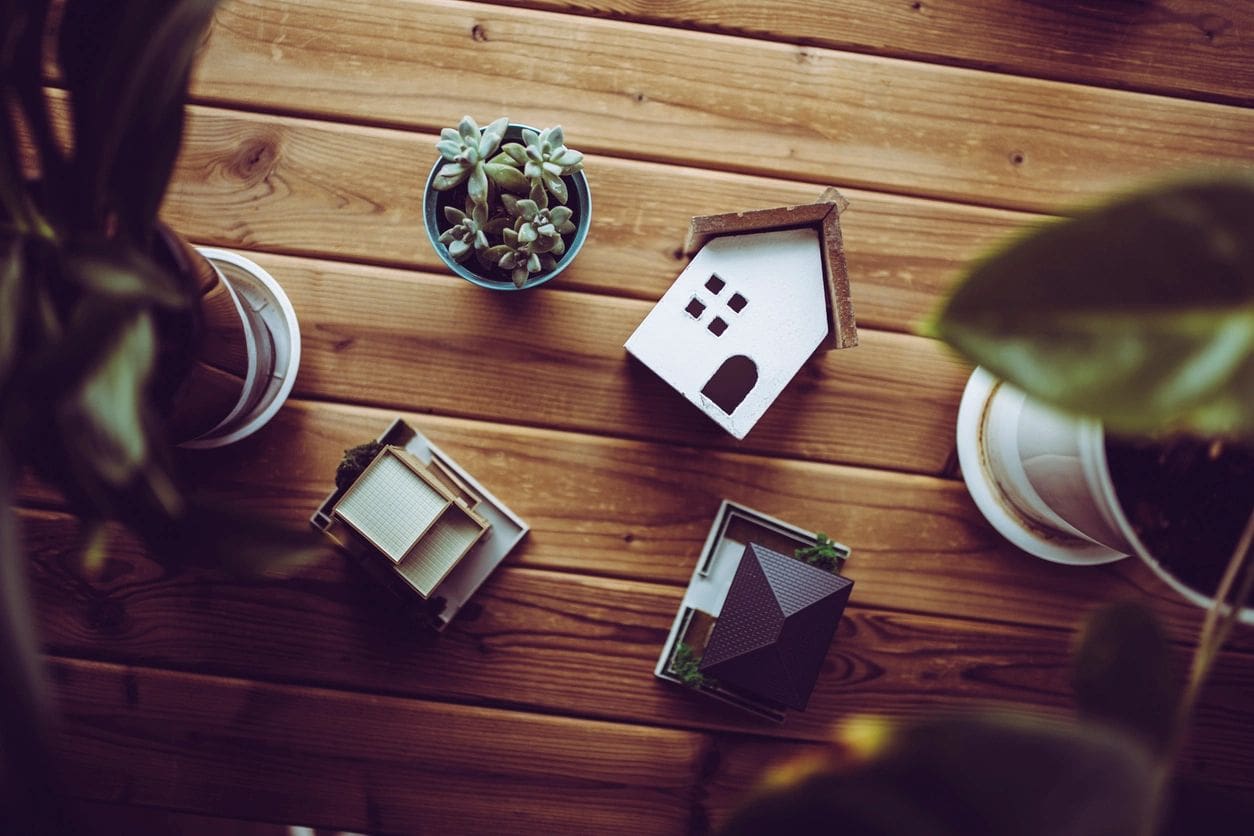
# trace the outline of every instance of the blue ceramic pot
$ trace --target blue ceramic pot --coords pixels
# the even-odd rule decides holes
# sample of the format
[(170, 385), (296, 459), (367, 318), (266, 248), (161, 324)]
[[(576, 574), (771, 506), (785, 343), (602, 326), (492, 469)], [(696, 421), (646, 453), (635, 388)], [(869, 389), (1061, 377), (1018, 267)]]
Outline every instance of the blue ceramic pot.
[[(576, 226), (576, 230), (568, 241), (566, 250), (552, 270), (534, 275), (520, 288), (507, 279), (485, 278), (474, 271), (478, 264), (473, 256), (462, 265), (451, 258), (444, 244), (439, 241), (440, 234), (449, 226), (442, 211), (447, 204), (464, 211), (464, 191), (461, 187), (444, 192), (437, 191), (431, 186), (438, 171), (447, 161), (439, 157), (431, 169), (424, 190), (424, 221), (428, 237), (433, 247), (448, 269), (469, 282), (488, 289), (504, 291), (526, 290), (542, 284), (554, 278), (572, 262), (584, 244), (589, 229), (591, 213), (591, 198), (586, 176), (582, 171), (563, 177), (569, 196), (567, 206), (573, 210), (572, 221)], [(537, 130), (529, 126), (510, 123), (501, 143), (522, 142), (523, 129)]]

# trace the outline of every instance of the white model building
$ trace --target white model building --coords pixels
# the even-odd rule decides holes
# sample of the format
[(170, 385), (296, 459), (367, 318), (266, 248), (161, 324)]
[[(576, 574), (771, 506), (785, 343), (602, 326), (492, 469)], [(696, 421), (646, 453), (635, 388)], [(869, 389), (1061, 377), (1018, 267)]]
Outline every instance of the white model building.
[(685, 250), (696, 255), (624, 345), (629, 352), (736, 438), (743, 439), (815, 351), (850, 347), (858, 344), (838, 216), (848, 205), (835, 189), (828, 189), (815, 204), (693, 218)]

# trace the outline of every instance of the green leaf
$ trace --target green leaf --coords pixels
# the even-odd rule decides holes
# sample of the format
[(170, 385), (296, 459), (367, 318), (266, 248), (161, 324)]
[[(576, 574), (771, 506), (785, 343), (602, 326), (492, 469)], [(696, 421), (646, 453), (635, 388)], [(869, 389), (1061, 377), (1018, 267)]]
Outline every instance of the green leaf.
[(467, 114), (460, 122), (458, 126), (458, 132), (463, 143), (468, 146), (474, 146), (478, 141), (480, 137), (480, 130), (475, 120)]
[(511, 278), (516, 287), (521, 288), (525, 285), (529, 275), (528, 270), (526, 266), (516, 266), (511, 273)]
[(469, 255), (471, 248), (469, 244), (461, 240), (454, 240), (448, 243), (448, 250), (451, 257), (456, 261), (461, 262)]
[(522, 129), (522, 137), (526, 146), (538, 145), (539, 135), (534, 130), (528, 129)]
[(567, 223), (573, 215), (573, 210), (565, 206), (560, 206), (552, 208), (549, 214), (552, 222), (559, 227)]
[(128, 7), (124, 15), (108, 4), (84, 0), (68, 0), (62, 20), (58, 55), (72, 99), (75, 150), (79, 165), (74, 182), (80, 183), (82, 210), (89, 222), (98, 227), (109, 212), (116, 212), (121, 232), (136, 241), (145, 240), (151, 231), (179, 149), (183, 124), (183, 107), (192, 62), (218, 0), (175, 0)]
[(567, 201), (567, 189), (565, 184), (560, 177), (553, 174), (546, 170), (542, 172), (542, 177), (544, 185), (547, 189), (560, 203), (565, 204)]
[(23, 238), (14, 235), (0, 245), (0, 390), (1, 392), (16, 358), (21, 338), (24, 307), (24, 255)]
[(79, 243), (74, 250), (63, 253), (61, 268), (63, 276), (91, 293), (120, 300), (155, 305), (177, 310), (189, 308), (197, 299), (188, 296), (178, 281), (151, 259), (131, 248), (103, 245), (94, 247)]
[(888, 726), (859, 717), (837, 730), (837, 743), (810, 751), (798, 762), (774, 766), (759, 790), (749, 795), (720, 832), (727, 836), (834, 833), (871, 834), (881, 836), (958, 836), (1008, 834), (1019, 836), (1104, 836), (1153, 833), (1156, 764), (1150, 753), (1132, 739), (1099, 725), (1067, 723), (1025, 715), (968, 713), (959, 717), (916, 721), (907, 726)]
[(447, 222), (455, 225), (460, 223), (466, 219), (467, 215), (454, 207), (450, 206), (445, 206), (443, 212)]
[(527, 161), (527, 156), (525, 147), (518, 143), (508, 143), (501, 147), (502, 152), (506, 155), (517, 165), (524, 165)]
[(566, 148), (565, 152), (554, 158), (553, 162), (562, 167), (564, 174), (570, 174), (582, 168), (583, 153)]
[(118, 487), (126, 485), (143, 469), (149, 454), (149, 442), (142, 413), (146, 387), (153, 367), (156, 347), (155, 332), (150, 315), (142, 312), (127, 319), (99, 360), (79, 384), (57, 408), (61, 434), (71, 448), (70, 455), (82, 458), (96, 476), (106, 484)]
[(487, 163), (484, 167), (487, 174), (498, 186), (511, 192), (522, 194), (528, 190), (529, 182), (518, 169), (510, 165)]
[(1175, 671), (1165, 633), (1153, 613), (1140, 603), (1128, 601), (1104, 606), (1087, 619), (1074, 661), (1074, 689), (1081, 716), (1105, 722), (1135, 734), (1157, 751), (1165, 751), (1171, 736), (1177, 701), (1183, 683)]
[(486, 160), (496, 151), (508, 127), (508, 117), (502, 117), (487, 125), (478, 141), (478, 150), (481, 158)]
[(468, 181), (467, 193), (472, 200), (476, 203), (486, 203), (488, 194), (488, 182), (486, 173), (483, 166), (476, 166), (470, 174)]
[(974, 266), (941, 309), (932, 330), (976, 362), (1039, 399), (1069, 411), (1097, 416), (1114, 430), (1139, 433), (1181, 428), (1209, 435), (1254, 432), (1254, 181), (1244, 177), (1209, 178), (1162, 186), (1039, 228)]
[(529, 244), (537, 240), (538, 234), (535, 228), (530, 224), (524, 223), (518, 231), (518, 239), (521, 244)]
[(435, 145), (443, 158), (450, 161), (454, 161), (461, 151), (462, 147), (460, 141), (446, 140), (441, 140)]
[(451, 189), (465, 181), (470, 172), (470, 168), (461, 163), (448, 163), (440, 168), (432, 182), (432, 188), (438, 191), (445, 191)]
[(539, 212), (540, 208), (535, 201), (528, 199), (519, 199), (515, 204), (512, 210), (514, 214), (528, 221), (534, 219)]

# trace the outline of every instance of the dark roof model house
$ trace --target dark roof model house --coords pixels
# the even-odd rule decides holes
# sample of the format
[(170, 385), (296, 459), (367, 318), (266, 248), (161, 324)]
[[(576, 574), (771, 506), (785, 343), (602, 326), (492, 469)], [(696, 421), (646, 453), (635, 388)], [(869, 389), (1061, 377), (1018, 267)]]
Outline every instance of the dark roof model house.
[(692, 260), (625, 344), (625, 349), (736, 438), (743, 439), (815, 351), (852, 347), (858, 343), (839, 219), (848, 202), (834, 189), (827, 189), (817, 203), (692, 218), (685, 248)]
[(754, 543), (747, 544), (700, 663), (700, 672), (728, 686), (750, 693), (758, 697), (799, 711), (805, 708), (853, 586), (851, 579), (835, 575)]

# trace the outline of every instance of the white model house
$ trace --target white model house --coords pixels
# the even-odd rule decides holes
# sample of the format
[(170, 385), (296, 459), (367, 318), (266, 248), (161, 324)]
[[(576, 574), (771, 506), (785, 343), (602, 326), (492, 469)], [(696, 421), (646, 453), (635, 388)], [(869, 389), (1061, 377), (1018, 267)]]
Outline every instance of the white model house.
[(815, 204), (693, 218), (685, 250), (696, 255), (624, 345), (628, 351), (735, 437), (742, 440), (815, 351), (850, 347), (858, 344), (838, 216), (848, 204), (835, 189), (828, 189)]

